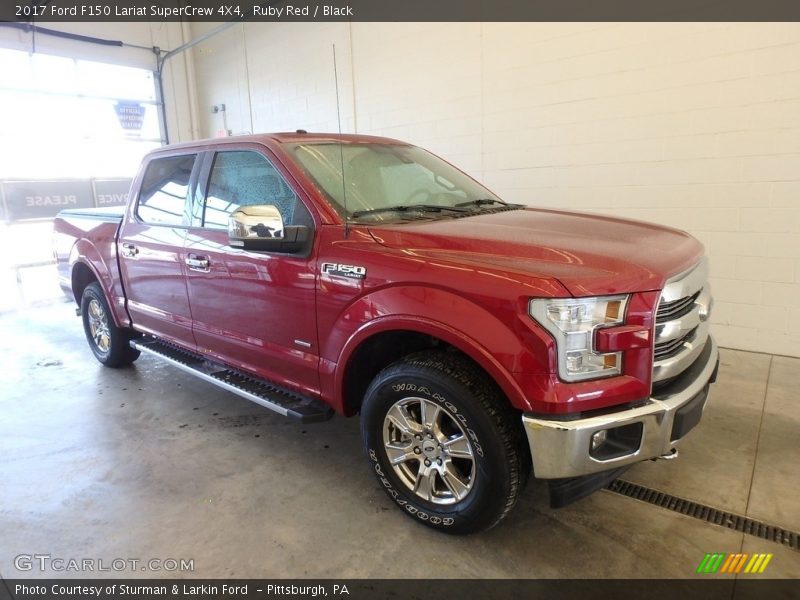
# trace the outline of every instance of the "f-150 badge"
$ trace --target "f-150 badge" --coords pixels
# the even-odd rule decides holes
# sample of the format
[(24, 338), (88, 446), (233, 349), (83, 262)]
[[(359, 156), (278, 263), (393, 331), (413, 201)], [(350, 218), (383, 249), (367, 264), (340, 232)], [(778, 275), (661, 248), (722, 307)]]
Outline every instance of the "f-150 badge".
[(323, 274), (325, 274), (353, 279), (364, 279), (366, 276), (366, 268), (361, 266), (350, 265), (335, 263), (322, 263), (321, 269)]

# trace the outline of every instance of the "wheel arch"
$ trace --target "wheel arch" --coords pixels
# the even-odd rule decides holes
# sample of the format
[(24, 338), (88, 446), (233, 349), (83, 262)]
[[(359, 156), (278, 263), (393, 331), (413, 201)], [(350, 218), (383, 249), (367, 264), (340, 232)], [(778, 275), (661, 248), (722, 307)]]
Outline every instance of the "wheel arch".
[(500, 390), (512, 406), (518, 408), (526, 404), (523, 392), (512, 376), (486, 348), (462, 332), (444, 324), (415, 316), (402, 317), (389, 317), (373, 320), (356, 332), (348, 341), (342, 351), (336, 372), (335, 385), (341, 400), (341, 412), (349, 416), (358, 413), (365, 391), (374, 377), (382, 369), (407, 355), (426, 349), (456, 352), (474, 363)]
[(114, 309), (115, 304), (112, 299), (103, 281), (98, 275), (92, 264), (82, 259), (74, 260), (71, 270), (71, 284), (73, 296), (79, 308), (80, 307), (83, 294), (87, 286), (94, 282), (98, 283), (101, 290), (110, 308), (110, 313), (115, 325), (119, 327), (127, 327), (129, 323), (121, 321), (118, 314)]
[(73, 296), (77, 304), (80, 305), (83, 292), (90, 283), (97, 281), (99, 282), (99, 279), (94, 271), (86, 262), (81, 261), (77, 261), (72, 265), (71, 276), (71, 288)]
[(69, 256), (71, 289), (76, 303), (80, 306), (82, 294), (86, 287), (93, 281), (98, 282), (103, 292), (115, 324), (119, 327), (130, 327), (130, 321), (126, 312), (124, 295), (122, 291), (119, 271), (116, 265), (116, 256), (111, 245), (104, 252), (86, 239), (81, 239), (76, 242), (72, 248)]

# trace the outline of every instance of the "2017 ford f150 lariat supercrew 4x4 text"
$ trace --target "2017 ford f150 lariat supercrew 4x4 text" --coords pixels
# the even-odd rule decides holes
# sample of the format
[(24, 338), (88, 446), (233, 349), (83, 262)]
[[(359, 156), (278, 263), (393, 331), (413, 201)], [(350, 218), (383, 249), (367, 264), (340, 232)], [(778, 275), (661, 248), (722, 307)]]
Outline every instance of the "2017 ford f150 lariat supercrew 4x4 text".
[(370, 468), (393, 501), (415, 520), (445, 531), (464, 534), (494, 526), (514, 505), (529, 478), (548, 480), (553, 505), (563, 505), (607, 484), (630, 464), (675, 453), (680, 440), (699, 422), (718, 366), (718, 348), (709, 333), (710, 293), (702, 245), (686, 232), (636, 221), (509, 204), (442, 159), (402, 141), (369, 136), (297, 133), (236, 137), (164, 147), (145, 157), (125, 209), (65, 210), (55, 221), (55, 241), (61, 286), (77, 301), (89, 344), (98, 361), (112, 368), (131, 364), (142, 351), (287, 416), (309, 421), (360, 414), (363, 443)]

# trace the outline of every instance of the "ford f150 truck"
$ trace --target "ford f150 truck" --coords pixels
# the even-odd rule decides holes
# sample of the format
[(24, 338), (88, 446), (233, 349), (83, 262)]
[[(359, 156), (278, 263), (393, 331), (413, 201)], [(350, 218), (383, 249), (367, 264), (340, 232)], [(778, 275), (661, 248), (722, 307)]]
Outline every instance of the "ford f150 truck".
[(61, 287), (76, 300), (91, 351), (108, 368), (128, 365), (144, 352), (279, 413), (310, 422), (334, 415), (360, 415), (364, 448), (371, 469), (392, 500), (418, 522), (452, 533), (474, 532), (494, 526), (511, 510), (529, 478), (549, 481), (552, 505), (563, 505), (607, 484), (634, 462), (675, 455), (681, 439), (699, 422), (718, 366), (718, 349), (709, 332), (710, 292), (702, 244), (685, 232), (637, 221), (509, 204), (439, 157), (405, 142), (370, 136), (313, 134), (304, 132), (236, 137), (164, 147), (145, 157), (124, 210), (65, 210), (55, 220), (55, 246)]

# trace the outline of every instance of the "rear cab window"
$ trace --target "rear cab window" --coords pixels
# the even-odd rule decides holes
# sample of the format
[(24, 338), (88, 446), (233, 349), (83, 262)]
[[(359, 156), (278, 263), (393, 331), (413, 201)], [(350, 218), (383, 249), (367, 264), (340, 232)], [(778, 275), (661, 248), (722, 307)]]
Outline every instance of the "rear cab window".
[(171, 226), (187, 226), (190, 221), (188, 201), (192, 173), (198, 154), (185, 154), (183, 155), (155, 158), (150, 161), (143, 177), (136, 209), (136, 216), (143, 222), (147, 224)]

